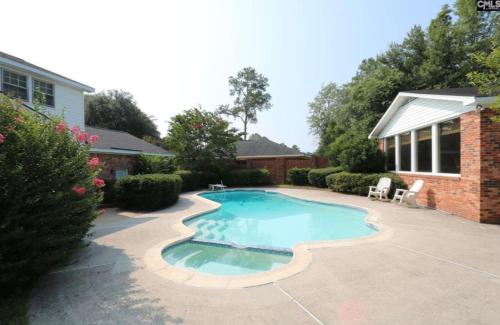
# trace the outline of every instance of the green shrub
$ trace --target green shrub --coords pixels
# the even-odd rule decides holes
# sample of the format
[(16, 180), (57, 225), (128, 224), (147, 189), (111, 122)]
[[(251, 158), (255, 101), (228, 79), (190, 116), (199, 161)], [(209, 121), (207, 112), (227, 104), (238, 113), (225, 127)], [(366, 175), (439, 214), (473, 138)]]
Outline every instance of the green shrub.
[(115, 188), (116, 192), (116, 202), (120, 208), (138, 210), (156, 210), (170, 206), (177, 202), (182, 186), (182, 180), (179, 175), (169, 174), (145, 174), (143, 175), (127, 176), (117, 181)]
[(311, 169), (308, 174), (308, 180), (310, 185), (323, 188), (326, 188), (327, 186), (326, 182), (325, 177), (331, 174), (338, 173), (342, 171), (342, 167), (326, 167), (328, 168)]
[(385, 155), (379, 150), (377, 141), (366, 138), (366, 134), (357, 130), (351, 129), (350, 131), (339, 136), (329, 145), (327, 154), (331, 163), (336, 166), (340, 166), (345, 171), (355, 173), (372, 173), (383, 172), (385, 169)]
[(387, 177), (391, 178), (391, 190), (389, 195), (392, 196), (396, 188), (407, 189), (406, 185), (398, 175), (391, 173), (384, 173), (366, 174), (342, 172), (340, 173), (332, 174), (326, 177), (326, 181), (328, 186), (332, 191), (337, 192), (361, 195), (367, 195), (368, 193), (369, 186), (376, 186), (381, 177)]
[(287, 178), (290, 183), (294, 185), (309, 185), (308, 177), (308, 173), (309, 173), (311, 169), (309, 168), (292, 168), (288, 170), (288, 173)]
[(106, 180), (106, 184), (105, 185), (102, 189), (103, 193), (103, 198), (102, 203), (105, 204), (114, 204), (115, 202), (115, 185), (116, 181), (112, 180)]
[(136, 174), (154, 174), (158, 173), (169, 174), (173, 173), (175, 169), (172, 158), (165, 157), (154, 155), (146, 155), (140, 154), (138, 158), (135, 168)]
[(260, 186), (272, 184), (272, 180), (268, 170), (266, 169), (240, 169), (231, 171), (223, 176), (223, 181), (225, 185), (230, 186)]
[(41, 114), (27, 111), (14, 101), (0, 94), (0, 288), (0, 292), (5, 293), (13, 289), (30, 285), (41, 275), (72, 253), (87, 233), (97, 214), (97, 208), (101, 199), (101, 192), (94, 184), (95, 177), (99, 171), (98, 167), (89, 167), (89, 145), (81, 144), (74, 138), (79, 135), (82, 142), (87, 139), (87, 135), (74, 129), (74, 136), (68, 131), (65, 124), (57, 118), (49, 119)]
[(196, 190), (200, 188), (200, 182), (198, 173), (187, 170), (177, 170), (179, 171), (175, 171), (175, 174), (181, 177), (182, 181), (182, 191), (191, 191)]

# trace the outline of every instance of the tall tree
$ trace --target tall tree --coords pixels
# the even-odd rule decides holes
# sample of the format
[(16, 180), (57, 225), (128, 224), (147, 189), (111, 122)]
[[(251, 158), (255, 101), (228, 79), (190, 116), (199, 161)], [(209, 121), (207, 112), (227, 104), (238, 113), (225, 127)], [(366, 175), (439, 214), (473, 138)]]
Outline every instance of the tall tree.
[(271, 95), (267, 91), (268, 85), (269, 87), (268, 79), (251, 67), (247, 67), (238, 72), (236, 77), (229, 77), (230, 95), (234, 97), (234, 101), (232, 106), (226, 105), (219, 106), (218, 113), (240, 119), (243, 124), (243, 132), (244, 140), (247, 140), (247, 133), (248, 123), (257, 123), (257, 113), (263, 110), (267, 110), (271, 108)]
[(236, 151), (236, 146), (239, 136), (236, 129), (229, 127), (229, 123), (221, 118), (216, 113), (204, 111), (201, 107), (197, 107), (185, 111), (171, 118), (168, 133), (165, 139), (165, 144), (167, 148), (175, 153), (175, 160), (180, 167), (195, 170), (205, 170), (221, 161), (228, 159), (234, 159)]
[(500, 46), (495, 39), (493, 42), (493, 50), (488, 54), (479, 52), (474, 55), (475, 62), (481, 66), (481, 71), (474, 71), (468, 74), (468, 77), (472, 84), (478, 87), (483, 94), (497, 95), (495, 103), (489, 107), (497, 113), (492, 119), (496, 122), (500, 122)]
[(320, 136), (325, 131), (328, 126), (329, 121), (334, 109), (342, 103), (343, 97), (342, 89), (338, 87), (335, 83), (329, 83), (323, 87), (313, 101), (309, 103), (309, 112), (308, 121), (312, 135)]
[(494, 16), (499, 13), (483, 12), (477, 12), (475, 1), (465, 0), (457, 0), (455, 4), (455, 13), (457, 20), (455, 24), (456, 36), (459, 43), (458, 54), (461, 62), (462, 70), (468, 72), (481, 69), (481, 65), (473, 57), (474, 55), (491, 51), (491, 34), (495, 31)]
[(91, 95), (85, 96), (85, 122), (87, 125), (113, 129), (127, 132), (139, 138), (145, 137), (151, 141), (151, 138), (159, 138), (160, 134), (154, 122), (152, 117), (147, 115), (139, 109), (131, 93), (120, 90), (110, 90)]
[(457, 62), (458, 55), (456, 34), (453, 27), (451, 9), (448, 5), (444, 5), (437, 17), (432, 20), (428, 29), (428, 39), (426, 53), (427, 58), (422, 68), (423, 80), (428, 87), (439, 88), (447, 88), (451, 87), (464, 86), (466, 82), (465, 73), (461, 73), (459, 62)]

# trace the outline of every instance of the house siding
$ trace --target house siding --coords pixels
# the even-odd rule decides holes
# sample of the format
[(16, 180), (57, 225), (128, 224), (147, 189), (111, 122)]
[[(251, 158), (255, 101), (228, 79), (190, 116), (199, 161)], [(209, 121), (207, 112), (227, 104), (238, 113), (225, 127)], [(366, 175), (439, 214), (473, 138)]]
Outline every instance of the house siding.
[[(500, 223), (500, 124), (491, 122), (492, 111), (486, 109), (483, 113), (470, 112), (460, 115), (461, 129), (461, 167), (460, 176), (456, 177), (436, 174), (432, 175), (398, 172), (398, 174), (409, 187), (417, 179), (425, 180), (423, 189), (417, 198), (419, 204), (454, 214), (477, 222)], [(379, 145), (383, 147), (383, 139), (379, 139)]]
[(462, 102), (456, 101), (417, 98), (403, 106), (393, 115), (391, 119), (384, 128), (379, 136), (381, 138), (390, 136), (430, 125), (430, 124), (450, 119), (457, 117), (464, 113), (472, 110), (472, 107), (463, 105)]
[[(12, 71), (19, 74), (27, 76), (28, 99), (27, 102), (30, 106), (33, 105), (33, 79), (45, 81), (54, 85), (54, 107), (44, 107), (44, 110), (49, 114), (55, 116), (64, 116), (64, 119), (69, 126), (78, 125), (83, 130), (85, 129), (84, 116), (84, 95), (83, 91), (77, 89), (63, 84), (50, 78), (44, 77), (22, 70), (22, 69), (0, 64), (0, 70), (5, 70)], [(0, 80), (0, 90), (2, 90), (2, 80)]]

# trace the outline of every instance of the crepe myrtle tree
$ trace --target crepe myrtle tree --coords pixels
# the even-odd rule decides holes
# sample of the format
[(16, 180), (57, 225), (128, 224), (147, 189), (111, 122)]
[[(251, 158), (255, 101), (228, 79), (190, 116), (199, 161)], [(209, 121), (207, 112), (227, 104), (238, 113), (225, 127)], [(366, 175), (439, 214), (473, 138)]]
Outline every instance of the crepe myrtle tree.
[(229, 127), (229, 123), (220, 117), (217, 113), (205, 111), (201, 106), (195, 108), (189, 109), (171, 118), (168, 133), (164, 141), (167, 148), (175, 153), (176, 164), (185, 169), (202, 171), (216, 163), (235, 158), (236, 149), (236, 145), (240, 137), (236, 129)]
[(93, 142), (98, 141), (98, 136), (85, 133), (77, 127), (68, 128), (64, 121), (56, 118), (49, 118), (35, 108), (35, 112), (28, 112), (22, 103), (0, 94), (0, 292), (7, 293), (15, 291), (30, 285), (41, 275), (68, 256), (78, 245), (89, 229), (98, 212), (97, 208), (102, 196), (100, 188), (105, 185), (103, 180), (97, 177), (100, 171), (99, 159), (90, 157), (89, 148)]
[(243, 132), (244, 140), (247, 140), (247, 135), (248, 123), (257, 123), (257, 113), (260, 111), (271, 109), (271, 95), (266, 92), (269, 86), (268, 79), (263, 75), (259, 73), (252, 67), (246, 67), (237, 73), (236, 77), (229, 76), (230, 95), (234, 97), (234, 101), (232, 106), (228, 105), (221, 105), (218, 109), (218, 113), (241, 120), (243, 124)]

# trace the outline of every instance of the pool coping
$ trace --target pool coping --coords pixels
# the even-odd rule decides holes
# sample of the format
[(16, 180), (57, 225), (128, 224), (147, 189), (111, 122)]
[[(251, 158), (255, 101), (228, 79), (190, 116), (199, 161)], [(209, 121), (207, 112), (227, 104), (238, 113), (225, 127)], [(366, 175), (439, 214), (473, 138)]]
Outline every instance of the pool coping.
[(195, 231), (184, 224), (184, 221), (195, 218), (203, 214), (217, 210), (222, 205), (199, 195), (208, 191), (200, 191), (188, 193), (193, 200), (202, 202), (208, 205), (208, 209), (200, 212), (184, 216), (175, 221), (171, 228), (180, 234), (175, 237), (159, 242), (147, 250), (144, 257), (144, 263), (150, 271), (163, 278), (177, 283), (199, 287), (226, 289), (235, 289), (263, 285), (290, 277), (306, 269), (312, 262), (312, 254), (309, 250), (351, 246), (383, 241), (393, 236), (393, 229), (379, 222), (380, 213), (372, 209), (349, 204), (338, 204), (333, 201), (313, 200), (289, 193), (284, 193), (279, 189), (257, 188), (236, 188), (227, 190), (256, 190), (276, 193), (301, 200), (317, 203), (332, 204), (360, 209), (368, 212), (364, 222), (377, 228), (378, 232), (374, 234), (354, 239), (317, 241), (296, 244), (292, 249), (293, 257), (289, 263), (275, 269), (250, 275), (230, 276), (218, 276), (187, 269), (178, 268), (165, 261), (162, 256), (162, 251), (166, 248), (188, 240), (194, 237)]

